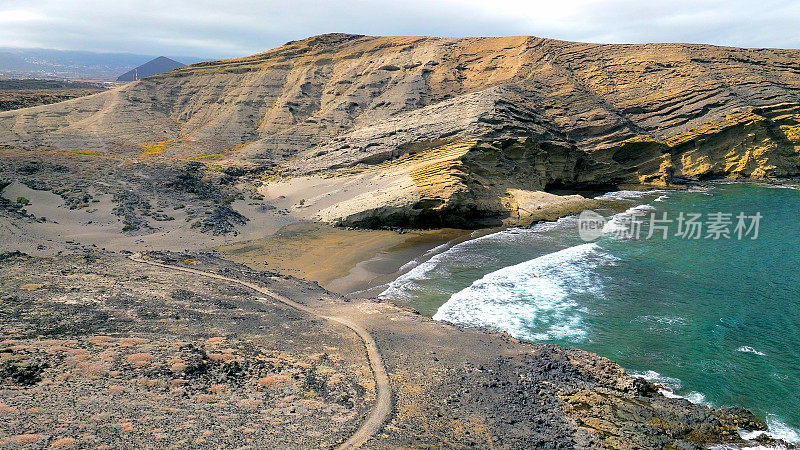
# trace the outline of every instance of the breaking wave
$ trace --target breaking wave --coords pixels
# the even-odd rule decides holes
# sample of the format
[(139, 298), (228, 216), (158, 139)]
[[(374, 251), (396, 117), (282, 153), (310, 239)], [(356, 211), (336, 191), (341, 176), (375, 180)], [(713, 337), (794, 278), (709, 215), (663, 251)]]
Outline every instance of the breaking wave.
[(660, 387), (659, 392), (666, 397), (671, 398), (682, 398), (696, 404), (700, 404), (710, 406), (705, 396), (701, 393), (692, 391), (682, 395), (675, 393), (682, 388), (682, 384), (679, 379), (662, 375), (657, 372), (652, 370), (641, 372), (631, 371), (627, 372), (632, 376), (644, 379)]
[(602, 295), (603, 282), (594, 269), (602, 265), (613, 264), (616, 258), (606, 253), (596, 243), (588, 243), (569, 248), (495, 271), (474, 282), (471, 286), (451, 296), (447, 302), (441, 306), (433, 318), (470, 326), (487, 326), (505, 331), (518, 338), (530, 340), (564, 339), (574, 341), (584, 340), (587, 335), (582, 322), (580, 307), (576, 294)]
[(389, 284), (385, 290), (378, 297), (382, 299), (405, 299), (413, 296), (420, 281), (436, 276), (447, 278), (446, 267), (461, 262), (467, 262), (471, 265), (479, 265), (483, 262), (489, 265), (490, 261), (481, 261), (487, 257), (475, 249), (484, 246), (497, 246), (506, 245), (512, 241), (524, 241), (528, 243), (540, 237), (542, 233), (558, 229), (567, 229), (576, 227), (577, 219), (573, 217), (565, 217), (553, 222), (545, 222), (526, 229), (512, 228), (471, 239), (452, 246), (445, 244), (428, 251), (418, 260), (411, 261), (401, 268), (401, 275)]
[(742, 346), (738, 348), (737, 347), (737, 351), (747, 353), (753, 353), (753, 354), (761, 356), (765, 356), (765, 353), (762, 352), (757, 350), (750, 346)]
[(643, 190), (639, 191), (625, 190), (618, 191), (611, 191), (596, 197), (596, 199), (605, 200), (623, 200), (638, 199), (650, 195), (663, 192), (664, 191), (658, 190)]

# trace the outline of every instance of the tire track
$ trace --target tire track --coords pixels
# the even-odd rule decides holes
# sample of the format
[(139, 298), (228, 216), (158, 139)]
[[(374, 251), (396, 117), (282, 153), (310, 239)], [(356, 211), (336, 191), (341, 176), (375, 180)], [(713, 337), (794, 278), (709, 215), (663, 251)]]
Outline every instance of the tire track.
[(381, 355), (373, 338), (368, 331), (356, 323), (344, 317), (323, 315), (313, 309), (256, 284), (209, 272), (146, 260), (137, 254), (128, 257), (130, 260), (158, 267), (170, 269), (239, 284), (272, 298), (295, 309), (326, 320), (343, 325), (356, 333), (363, 343), (365, 348), (376, 385), (376, 402), (367, 418), (358, 430), (337, 448), (341, 449), (352, 449), (360, 447), (379, 431), (388, 419), (392, 409), (392, 393), (386, 369)]

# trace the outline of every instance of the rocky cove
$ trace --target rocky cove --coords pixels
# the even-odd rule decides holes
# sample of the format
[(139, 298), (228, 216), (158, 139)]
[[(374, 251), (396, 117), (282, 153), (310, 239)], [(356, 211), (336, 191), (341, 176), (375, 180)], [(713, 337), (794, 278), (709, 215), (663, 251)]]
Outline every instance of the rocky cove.
[[(3, 444), (37, 446), (72, 439), (85, 445), (140, 446), (165, 438), (179, 445), (333, 447), (360, 436), (369, 448), (426, 446), (629, 448), (701, 448), (713, 445), (779, 445), (767, 436), (745, 440), (740, 430), (765, 430), (766, 422), (741, 408), (715, 408), (661, 395), (659, 386), (627, 374), (618, 364), (585, 350), (521, 341), (501, 332), (436, 322), (394, 302), (338, 295), (318, 285), (383, 252), (425, 248), (490, 227), (525, 226), (595, 208), (618, 210), (619, 204), (596, 194), (629, 186), (669, 188), (719, 177), (768, 181), (800, 174), (800, 81), (797, 50), (751, 49), (688, 44), (600, 45), (524, 36), (488, 38), (392, 37), (328, 34), (302, 39), (253, 56), (195, 64), (70, 101), (0, 113), (0, 240), (5, 338), (0, 356)], [(56, 429), (50, 425), (72, 400), (91, 413), (91, 421), (75, 411)]]

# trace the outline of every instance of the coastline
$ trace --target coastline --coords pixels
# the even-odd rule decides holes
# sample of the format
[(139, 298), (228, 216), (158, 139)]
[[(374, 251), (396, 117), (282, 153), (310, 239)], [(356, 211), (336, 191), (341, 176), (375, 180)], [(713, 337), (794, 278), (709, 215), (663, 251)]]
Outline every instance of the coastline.
[[(718, 408), (726, 405), (719, 403), (711, 404), (706, 401), (702, 392), (683, 392), (679, 395), (676, 388), (667, 384), (663, 385), (654, 380), (640, 374), (637, 375), (638, 371), (632, 369), (630, 373), (634, 376), (638, 376), (654, 383), (659, 387), (661, 393), (671, 398), (681, 398), (694, 403)], [(785, 418), (767, 411), (766, 419), (770, 427), (766, 435), (776, 439), (784, 439), (791, 442), (797, 442), (798, 436), (797, 431), (784, 422)], [(721, 185), (740, 184), (768, 188), (776, 188), (797, 189), (796, 183), (787, 182), (768, 183), (725, 179), (717, 181)], [(645, 204), (653, 201), (663, 201), (663, 195), (655, 200), (651, 198), (645, 202), (637, 201), (636, 195), (627, 196), (627, 202), (622, 202), (626, 208), (637, 205)], [(647, 198), (648, 194), (655, 196), (655, 194), (667, 194), (673, 189), (665, 188), (659, 188), (645, 193), (640, 197)], [(607, 196), (622, 201), (626, 193), (620, 192), (616, 195)], [(604, 356), (613, 357), (608, 353), (598, 352)], [(702, 191), (709, 187), (703, 186)], [(430, 316), (429, 311), (424, 314)], [(498, 229), (494, 231), (501, 231), (504, 229)], [(651, 370), (647, 372), (657, 373)], [(391, 298), (385, 300), (391, 301)]]
[[(578, 202), (568, 198), (563, 202), (555, 202), (527, 225), (520, 222), (508, 222), (505, 226), (472, 230), (441, 229), (437, 230), (417, 230), (401, 233), (385, 230), (365, 230), (343, 229), (323, 230), (324, 239), (336, 238), (335, 230), (350, 233), (380, 233), (384, 238), (388, 237), (391, 246), (383, 245), (372, 246), (360, 255), (372, 253), (370, 258), (358, 260), (359, 253), (351, 252), (343, 263), (351, 267), (345, 276), (327, 279), (322, 287), (354, 299), (369, 301), (376, 298), (392, 281), (409, 270), (460, 243), (513, 228), (525, 228), (544, 223), (554, 223), (562, 218), (574, 216), (582, 209), (591, 207), (615, 214), (649, 202), (640, 201), (649, 195), (654, 197), (671, 191), (681, 191), (699, 187), (706, 188), (705, 183), (693, 183), (689, 185), (667, 186), (626, 186), (618, 191), (612, 191)], [(775, 416), (769, 413), (764, 421), (768, 426), (763, 430), (751, 431), (741, 427), (737, 432), (738, 436), (746, 441), (758, 442), (760, 446), (750, 448), (785, 449), (784, 443), (792, 444), (793, 429), (781, 422), (775, 422)], [(662, 376), (652, 371), (645, 373), (622, 368), (628, 376), (652, 383), (659, 395), (669, 399), (683, 400), (695, 406), (723, 410), (728, 407), (713, 404), (707, 401), (702, 393), (694, 392), (684, 396), (676, 393), (672, 386), (661, 381)], [(448, 328), (453, 327), (458, 329), (510, 336), (504, 331), (489, 327), (467, 326), (436, 319), (423, 313), (425, 317)], [(511, 337), (516, 341), (534, 346), (550, 344)], [(371, 244), (369, 237), (352, 237), (349, 241)], [(764, 187), (788, 187), (785, 183), (764, 183)], [(419, 313), (414, 306), (400, 301), (399, 306)], [(749, 448), (729, 444), (718, 447), (728, 449)], [(740, 183), (740, 180), (722, 179), (720, 183)], [(392, 299), (383, 299), (382, 303), (398, 306)], [(435, 233), (438, 231), (451, 231), (452, 235)], [(407, 271), (403, 269), (414, 263)], [(658, 375), (655, 379), (649, 373)], [(777, 425), (780, 429), (772, 429)], [(339, 273), (345, 272), (340, 268)]]
[(300, 222), (282, 227), (275, 235), (258, 239), (214, 248), (227, 258), (257, 270), (268, 270), (312, 281), (327, 289), (340, 294), (347, 294), (368, 288), (374, 280), (392, 276), (401, 266), (435, 247), (471, 234), (472, 230), (451, 229), (415, 230), (401, 232), (389, 230), (370, 230), (339, 228), (324, 224), (309, 222)]
[[(269, 270), (319, 283), (323, 287), (336, 293), (361, 297), (380, 293), (372, 291), (402, 275), (404, 266), (413, 261), (424, 262), (425, 257), (434, 256), (428, 252), (442, 245), (451, 245), (514, 227), (529, 227), (539, 223), (554, 222), (561, 218), (575, 215), (586, 209), (592, 209), (622, 212), (630, 206), (625, 198), (603, 197), (604, 191), (586, 191), (591, 195), (583, 196), (573, 191), (565, 191), (558, 194), (538, 192), (526, 197), (527, 205), (520, 204), (518, 213), (505, 219), (500, 226), (471, 229), (443, 228), (400, 230), (338, 227), (319, 222), (302, 221), (283, 226), (273, 234), (264, 237), (221, 245), (212, 248), (231, 260), (257, 270)], [(677, 186), (664, 188), (646, 185), (624, 186), (625, 190), (650, 192), (656, 189), (682, 189)]]
[[(628, 207), (618, 198), (600, 198), (584, 197), (573, 192), (565, 192), (561, 195), (538, 192), (527, 198), (528, 205), (520, 205), (518, 214), (505, 219), (501, 226), (472, 229), (443, 228), (400, 230), (337, 227), (320, 222), (302, 221), (283, 226), (272, 235), (240, 242), (229, 243), (211, 248), (232, 260), (257, 270), (269, 270), (319, 283), (324, 288), (343, 295), (369, 296), (378, 287), (390, 282), (402, 274), (407, 264), (425, 257), (431, 250), (443, 245), (452, 245), (484, 235), (515, 227), (529, 227), (539, 223), (550, 222), (591, 209), (622, 211)], [(648, 191), (655, 188), (650, 186), (636, 186), (628, 188)], [(591, 193), (600, 196), (600, 191)]]
[[(343, 308), (369, 325), (387, 356), (390, 373), (414, 378), (393, 380), (395, 392), (403, 393), (399, 401), (400, 417), (416, 426), (427, 421), (425, 413), (408, 419), (404, 411), (425, 400), (413, 390), (435, 368), (445, 374), (454, 367), (480, 363), (482, 368), (497, 363), (490, 358), (478, 357), (464, 348), (486, 348), (490, 356), (495, 351), (512, 348), (519, 361), (503, 369), (502, 379), (514, 380), (516, 371), (539, 367), (539, 361), (552, 359), (560, 364), (573, 364), (588, 371), (587, 379), (592, 380), (600, 373), (605, 374), (596, 388), (592, 381), (583, 390), (575, 391), (570, 388), (559, 391), (569, 420), (577, 419), (591, 430), (593, 421), (602, 420), (604, 408), (620, 408), (627, 413), (639, 414), (639, 398), (647, 398), (646, 414), (661, 414), (659, 407), (670, 415), (678, 414), (693, 422), (692, 426), (705, 427), (700, 418), (709, 416), (705, 405), (683, 405), (672, 398), (644, 390), (615, 364), (592, 353), (540, 343), (519, 341), (501, 332), (466, 328), (413, 315), (409, 308), (399, 307), (390, 301), (375, 303), (372, 291), (348, 295), (352, 299)], [(403, 231), (342, 229), (316, 223), (301, 222), (282, 227), (276, 234), (266, 238), (216, 247), (221, 255), (256, 270), (264, 270), (302, 278), (344, 290), (390, 278), (410, 261), (431, 256), (441, 250), (430, 251), (444, 245), (448, 246), (513, 227), (472, 230), (445, 229)], [(304, 281), (287, 278), (270, 282), (283, 295), (301, 302), (308, 302), (317, 295), (327, 296), (322, 290)], [(174, 261), (195, 267), (230, 266), (221, 261), (205, 261), (199, 254), (170, 255)], [(597, 200), (596, 204), (615, 210), (625, 210), (637, 201), (613, 198)], [(628, 433), (637, 425), (627, 419), (615, 418), (611, 425), (620, 432)], [(727, 428), (726, 434), (715, 434), (706, 438), (719, 442), (724, 439), (736, 440), (733, 428)], [(459, 392), (470, 387), (447, 381), (446, 393), (452, 388)], [(484, 370), (469, 374), (480, 382), (493, 382), (495, 378), (484, 380)], [(536, 388), (521, 381), (519, 389), (529, 391)], [(603, 397), (609, 389), (616, 390), (612, 400)], [(668, 435), (677, 432), (668, 427), (658, 432)], [(447, 336), (448, 345), (440, 349), (442, 336)], [(609, 377), (603, 367), (613, 368), (613, 377)], [(419, 341), (418, 348), (408, 347), (410, 341)], [(555, 379), (557, 383), (573, 383), (568, 379)], [(409, 360), (415, 367), (409, 376)], [(407, 443), (403, 434), (396, 442)], [(538, 413), (533, 421), (540, 420), (544, 413)], [(642, 438), (634, 433), (627, 437), (638, 439)], [(470, 399), (475, 405), (484, 400)], [(551, 382), (549, 374), (541, 377)], [(506, 404), (510, 399), (497, 399)]]
[[(493, 33), (489, 36), (372, 36), (334, 32), (293, 40), (259, 53), (191, 64), (65, 102), (0, 112), (0, 403), (0, 447), (29, 448), (504, 448), (800, 450), (800, 270), (799, 194), (800, 142), (800, 49), (736, 47), (694, 43), (605, 44)], [(401, 14), (441, 31), (454, 14), (440, 20), (419, 9), (377, 5), (377, 13)], [(704, 34), (725, 34), (748, 24), (724, 5), (706, 5), (705, 12), (728, 14)], [(212, 48), (228, 31), (199, 20), (202, 31), (191, 44)], [(287, 23), (308, 22), (308, 12), (289, 7)], [(659, 23), (685, 11), (651, 11)], [(568, 8), (592, 18), (593, 5)], [(180, 38), (185, 29), (160, 27)]]
[[(762, 430), (767, 425), (745, 410), (713, 409), (660, 395), (652, 384), (629, 376), (614, 362), (586, 351), (549, 344), (522, 342), (498, 331), (464, 328), (432, 320), (386, 302), (348, 300), (297, 278), (256, 271), (203, 252), (148, 252), (142, 258), (157, 264), (143, 264), (116, 253), (99, 252), (90, 257), (70, 254), (54, 258), (15, 256), (3, 261), (3, 287), (25, 298), (21, 305), (27, 312), (48, 312), (49, 322), (30, 322), (28, 313), (3, 326), (14, 334), (1, 343), (5, 361), (34, 368), (36, 377), (17, 380), (26, 386), (0, 385), (4, 431), (12, 435), (2, 443), (53, 441), (78, 429), (88, 431), (77, 438), (94, 446), (109, 442), (114, 446), (145, 446), (154, 439), (173, 439), (177, 445), (210, 444), (231, 447), (251, 442), (279, 442), (293, 448), (332, 447), (355, 436), (368, 439), (365, 448), (407, 448), (425, 442), (437, 447), (452, 447), (454, 442), (465, 442), (474, 447), (532, 448), (555, 442), (578, 448), (703, 448), (713, 444), (748, 445), (737, 429)], [(352, 333), (363, 334), (384, 363), (392, 398), (389, 420), (373, 435), (356, 432), (369, 422), (367, 412), (383, 410), (362, 343)], [(85, 410), (107, 412), (100, 420), (87, 421), (76, 414), (62, 414), (57, 420), (67, 426), (52, 431), (54, 416), (63, 410), (70, 412), (77, 396)], [(114, 301), (120, 295), (136, 295), (142, 318), (132, 323), (121, 320), (129, 313), (127, 303)], [(86, 324), (73, 325), (68, 335), (49, 324), (72, 324), (76, 315), (65, 304), (79, 309)], [(123, 420), (123, 433), (103, 433), (107, 418)], [(167, 407), (179, 420), (154, 422), (152, 413)], [(38, 337), (22, 334), (21, 327), (37, 326)], [(351, 329), (319, 319), (342, 318)], [(127, 408), (120, 416), (112, 416), (114, 404)], [(267, 297), (253, 296), (242, 289), (253, 287)], [(121, 278), (136, 280), (133, 287), (118, 282)], [(185, 314), (187, 301), (198, 313)], [(72, 275), (67, 280), (60, 274), (68, 269)], [(263, 426), (265, 416), (276, 426)], [(207, 371), (197, 377), (196, 366)], [(223, 426), (207, 432), (218, 421)]]

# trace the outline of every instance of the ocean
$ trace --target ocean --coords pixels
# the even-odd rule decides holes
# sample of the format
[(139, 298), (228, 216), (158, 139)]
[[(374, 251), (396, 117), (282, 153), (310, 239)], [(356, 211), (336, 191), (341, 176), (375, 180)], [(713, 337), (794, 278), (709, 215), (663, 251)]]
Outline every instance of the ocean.
[(405, 266), (404, 274), (388, 285), (380, 297), (407, 303), (435, 319), (503, 330), (520, 339), (581, 348), (612, 359), (631, 373), (665, 386), (664, 393), (717, 407), (743, 406), (766, 420), (773, 436), (800, 443), (800, 276), (800, 191), (784, 187), (736, 183), (718, 183), (684, 191), (616, 192), (605, 195), (631, 204), (626, 212), (597, 211), (608, 220), (599, 239), (587, 242), (578, 234), (579, 217), (569, 217), (523, 229), (508, 229), (452, 245), (441, 246)]

